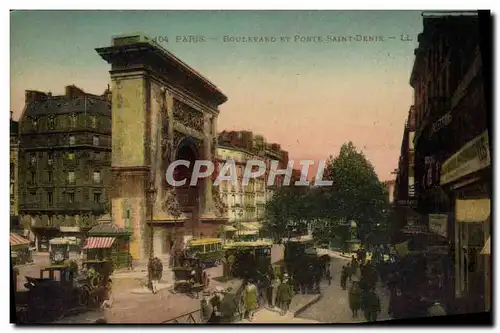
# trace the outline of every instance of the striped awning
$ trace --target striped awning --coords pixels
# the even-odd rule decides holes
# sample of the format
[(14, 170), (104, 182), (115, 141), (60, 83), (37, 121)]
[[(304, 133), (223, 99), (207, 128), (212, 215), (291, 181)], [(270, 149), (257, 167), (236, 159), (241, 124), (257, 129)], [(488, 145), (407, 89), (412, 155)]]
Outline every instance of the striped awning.
[(14, 233), (10, 233), (10, 245), (13, 246), (20, 246), (24, 245), (25, 246), (29, 246), (30, 242), (30, 241)]
[(492, 237), (488, 237), (487, 241), (485, 245), (480, 253), (480, 254), (491, 255), (491, 251), (490, 238)]
[(85, 245), (82, 249), (97, 249), (110, 248), (115, 240), (115, 237), (88, 237), (86, 241)]

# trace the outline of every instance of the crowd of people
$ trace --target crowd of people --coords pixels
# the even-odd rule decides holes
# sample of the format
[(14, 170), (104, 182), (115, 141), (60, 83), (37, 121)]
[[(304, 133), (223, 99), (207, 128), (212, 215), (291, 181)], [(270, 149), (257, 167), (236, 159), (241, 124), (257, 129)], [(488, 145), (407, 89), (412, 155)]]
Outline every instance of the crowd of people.
[[(372, 260), (366, 260), (366, 252), (359, 252), (357, 259), (354, 255), (351, 261), (342, 267), (340, 283), (343, 290), (348, 290), (349, 306), (352, 312), (353, 318), (358, 318), (358, 314), (361, 309), (367, 321), (376, 321), (381, 311), (380, 299), (376, 292), (376, 284), (378, 280), (378, 273), (371, 261)], [(349, 282), (351, 286), (347, 286)]]

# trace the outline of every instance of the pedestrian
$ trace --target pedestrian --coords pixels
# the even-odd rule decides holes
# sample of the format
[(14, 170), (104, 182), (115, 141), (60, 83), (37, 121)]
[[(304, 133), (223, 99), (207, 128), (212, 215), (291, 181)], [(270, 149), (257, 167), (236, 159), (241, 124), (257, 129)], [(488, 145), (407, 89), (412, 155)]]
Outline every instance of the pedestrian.
[(329, 287), (330, 286), (332, 281), (332, 278), (331, 273), (329, 268), (328, 266), (328, 270), (326, 272), (326, 278), (328, 282)]
[(283, 280), (279, 286), (278, 291), (278, 302), (282, 312), (281, 314), (284, 315), (286, 314), (289, 308), (293, 295), (292, 287), (291, 286), (289, 282), (289, 279), (288, 274), (284, 274)]
[(340, 281), (342, 289), (345, 290), (346, 290), (347, 276), (346, 266), (342, 266), (341, 273), (341, 277)]
[(254, 313), (257, 308), (257, 301), (258, 293), (256, 285), (252, 282), (254, 281), (250, 279), (247, 284), (244, 291), (244, 300), (245, 308), (247, 312), (249, 322), (250, 321), (252, 321), (254, 316)]
[(212, 314), (213, 309), (212, 308), (210, 302), (210, 296), (211, 296), (210, 292), (206, 291), (204, 291), (202, 295), (202, 298), (200, 302), (201, 313), (203, 322), (208, 322)]
[(133, 271), (133, 258), (131, 254), (129, 252), (128, 255), (128, 269), (131, 271)]
[(210, 306), (212, 307), (212, 311), (210, 317), (208, 321), (210, 323), (221, 323), (222, 315), (221, 310), (221, 306), (223, 298), (223, 291), (222, 287), (218, 286), (217, 286), (214, 291), (213, 297), (210, 300)]
[(352, 277), (352, 273), (353, 267), (350, 262), (348, 262), (345, 267), (346, 273), (346, 277), (349, 282), (350, 282)]
[(156, 258), (150, 258), (148, 264), (148, 270), (149, 278), (151, 282), (150, 288), (151, 288), (153, 294), (157, 294), (157, 290), (158, 284), (161, 279), (163, 271), (163, 266), (161, 261), (159, 258), (155, 257)]
[(279, 306), (277, 298), (279, 285), (281, 284), (281, 281), (279, 276), (277, 275), (276, 274), (274, 280), (273, 278), (272, 289), (272, 302), (271, 304), (272, 308)]
[(376, 321), (379, 314), (381, 310), (380, 300), (378, 296), (375, 291), (376, 290), (371, 289), (362, 293), (362, 306), (364, 314), (366, 320), (370, 322), (372, 321)]
[(358, 283), (357, 282), (353, 282), (352, 286), (349, 291), (349, 305), (352, 312), (353, 318), (357, 318), (358, 316), (358, 312), (361, 307), (361, 290)]

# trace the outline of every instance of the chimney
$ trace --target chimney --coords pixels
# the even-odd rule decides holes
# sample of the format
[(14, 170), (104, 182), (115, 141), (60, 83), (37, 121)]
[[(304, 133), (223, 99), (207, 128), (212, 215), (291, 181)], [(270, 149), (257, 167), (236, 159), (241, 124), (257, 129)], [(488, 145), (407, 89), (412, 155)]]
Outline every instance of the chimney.
[(30, 90), (26, 90), (25, 93), (25, 103), (31, 103), (31, 102), (44, 100), (48, 97), (47, 96), (45, 93), (38, 91)]
[(85, 95), (85, 92), (79, 88), (74, 85), (70, 85), (65, 87), (65, 95), (68, 99), (72, 99), (79, 96)]

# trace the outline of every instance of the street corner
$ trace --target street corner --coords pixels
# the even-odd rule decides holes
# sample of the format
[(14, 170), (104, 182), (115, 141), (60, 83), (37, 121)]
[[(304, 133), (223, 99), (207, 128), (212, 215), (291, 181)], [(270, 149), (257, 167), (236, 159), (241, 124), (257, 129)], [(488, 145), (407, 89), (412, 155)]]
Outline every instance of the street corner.
[(307, 295), (301, 295), (301, 294), (294, 296), (290, 305), (290, 312), (293, 313), (293, 316), (297, 316), (301, 313), (308, 309), (309, 307), (313, 305), (321, 299), (323, 295), (320, 293), (321, 294)]

